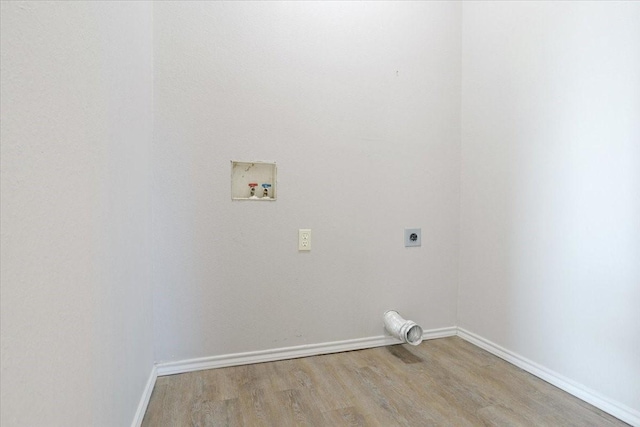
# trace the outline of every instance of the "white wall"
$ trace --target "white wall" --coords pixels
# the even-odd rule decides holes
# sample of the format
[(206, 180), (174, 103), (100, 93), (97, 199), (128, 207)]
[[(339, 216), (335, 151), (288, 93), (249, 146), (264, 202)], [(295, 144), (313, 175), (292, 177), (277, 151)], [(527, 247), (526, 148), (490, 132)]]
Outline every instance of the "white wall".
[(5, 426), (113, 426), (130, 424), (153, 363), (151, 290), (150, 281), (150, 149), (152, 122), (152, 93), (151, 4), (142, 2), (2, 2), (1, 17), (1, 142), (2, 197), (1, 228), (2, 287), (1, 292), (1, 424)]
[[(155, 298), (155, 360), (163, 361), (381, 335), (381, 312), (394, 307), (428, 329), (457, 324), (629, 406), (640, 409), (640, 165), (640, 12), (638, 3), (281, 3), (155, 3), (123, 2), (2, 2), (1, 25), (1, 196), (1, 408), (1, 425), (127, 425), (132, 419), (153, 362), (151, 298)], [(231, 160), (277, 160), (279, 168), (279, 201), (272, 203), (230, 202), (229, 180)], [(402, 229), (422, 226), (424, 243), (421, 249), (403, 248)], [(313, 228), (313, 252), (296, 251), (297, 228)], [(155, 140), (151, 150), (152, 103), (155, 109)], [(149, 222), (153, 194), (153, 230)]]
[(636, 2), (476, 2), (463, 5), (461, 272), (459, 298), (459, 325), (636, 410), (640, 409), (640, 176), (640, 3)]
[[(459, 167), (460, 4), (453, 3), (270, 3), (159, 2), (154, 5), (155, 87), (154, 194), (154, 292), (156, 360), (164, 361), (383, 335), (382, 313), (393, 307), (428, 329), (455, 325), (458, 262)], [(275, 160), (278, 165), (278, 201), (270, 203), (230, 201), (230, 160)], [(416, 250), (403, 247), (403, 228), (422, 227), (423, 246)], [(309, 254), (297, 252), (297, 228), (313, 229), (313, 249)]]

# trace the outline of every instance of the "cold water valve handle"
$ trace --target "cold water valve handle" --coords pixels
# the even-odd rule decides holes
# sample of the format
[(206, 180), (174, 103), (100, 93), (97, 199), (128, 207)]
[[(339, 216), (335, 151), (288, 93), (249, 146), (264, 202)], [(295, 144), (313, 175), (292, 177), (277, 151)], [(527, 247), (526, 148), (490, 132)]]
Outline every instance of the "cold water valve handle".
[(262, 186), (264, 188), (263, 193), (263, 198), (269, 198), (268, 191), (268, 190), (271, 186), (271, 184), (265, 183), (263, 183)]

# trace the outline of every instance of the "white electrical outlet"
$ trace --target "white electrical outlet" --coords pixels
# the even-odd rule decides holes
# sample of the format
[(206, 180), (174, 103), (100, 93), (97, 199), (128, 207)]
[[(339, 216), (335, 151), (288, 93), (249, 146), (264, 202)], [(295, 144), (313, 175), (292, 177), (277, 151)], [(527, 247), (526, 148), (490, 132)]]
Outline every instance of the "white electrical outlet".
[(310, 251), (311, 249), (311, 229), (299, 229), (299, 234), (298, 247), (299, 251)]

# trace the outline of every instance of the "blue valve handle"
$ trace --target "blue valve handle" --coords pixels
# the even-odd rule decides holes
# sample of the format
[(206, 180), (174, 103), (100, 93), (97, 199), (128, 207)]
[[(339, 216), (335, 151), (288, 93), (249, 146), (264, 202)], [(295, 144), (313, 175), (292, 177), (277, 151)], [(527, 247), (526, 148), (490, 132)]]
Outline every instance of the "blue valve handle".
[(269, 198), (268, 192), (268, 188), (272, 187), (271, 186), (271, 184), (265, 183), (261, 185), (264, 188), (263, 195), (264, 198)]

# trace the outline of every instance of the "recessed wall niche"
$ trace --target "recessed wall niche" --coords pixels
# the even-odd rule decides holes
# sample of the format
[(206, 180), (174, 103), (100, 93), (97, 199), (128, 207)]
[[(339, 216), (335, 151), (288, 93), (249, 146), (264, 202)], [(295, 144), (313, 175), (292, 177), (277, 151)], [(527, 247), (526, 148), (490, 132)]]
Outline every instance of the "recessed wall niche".
[(251, 162), (231, 161), (231, 196), (232, 200), (260, 201), (275, 201), (277, 198), (276, 172), (276, 163), (255, 161)]

